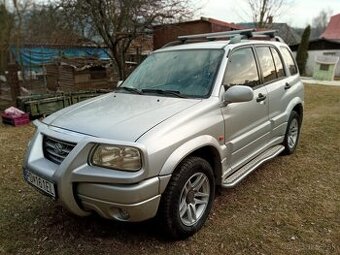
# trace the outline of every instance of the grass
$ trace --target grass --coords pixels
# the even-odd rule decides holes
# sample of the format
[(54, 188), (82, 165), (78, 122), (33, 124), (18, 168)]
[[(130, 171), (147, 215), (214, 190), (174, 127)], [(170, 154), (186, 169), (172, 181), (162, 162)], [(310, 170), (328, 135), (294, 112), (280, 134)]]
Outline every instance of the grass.
[(300, 143), (296, 153), (290, 156), (278, 157), (262, 166), (233, 189), (225, 190), (216, 198), (213, 210), (208, 221), (200, 232), (185, 241), (171, 242), (165, 239), (159, 226), (153, 221), (134, 224), (124, 224), (103, 219), (97, 216), (82, 218), (72, 215), (46, 197), (39, 194), (22, 180), (21, 165), (26, 145), (35, 130), (31, 125), (15, 128), (0, 124), (0, 142), (1, 146), (0, 175), (0, 254), (161, 254), (340, 254), (340, 87), (307, 85), (306, 88), (305, 115)]

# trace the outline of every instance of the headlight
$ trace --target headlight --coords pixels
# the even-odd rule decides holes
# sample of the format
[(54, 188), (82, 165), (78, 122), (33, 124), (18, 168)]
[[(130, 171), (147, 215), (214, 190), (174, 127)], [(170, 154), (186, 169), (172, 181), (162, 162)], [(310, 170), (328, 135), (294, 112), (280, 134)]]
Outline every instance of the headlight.
[(137, 171), (142, 168), (141, 153), (137, 148), (125, 146), (107, 145), (101, 144), (103, 145), (99, 145), (95, 148), (90, 160), (92, 165), (108, 168), (121, 170), (132, 171)]

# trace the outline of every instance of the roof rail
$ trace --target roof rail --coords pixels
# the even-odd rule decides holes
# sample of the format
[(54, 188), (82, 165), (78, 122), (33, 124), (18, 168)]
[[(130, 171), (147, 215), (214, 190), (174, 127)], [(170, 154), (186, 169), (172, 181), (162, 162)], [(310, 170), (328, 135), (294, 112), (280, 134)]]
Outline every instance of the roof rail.
[(252, 33), (254, 37), (255, 36), (261, 35), (264, 36), (269, 36), (271, 38), (275, 38), (275, 32), (276, 34), (277, 30), (268, 30), (266, 31), (257, 31)]

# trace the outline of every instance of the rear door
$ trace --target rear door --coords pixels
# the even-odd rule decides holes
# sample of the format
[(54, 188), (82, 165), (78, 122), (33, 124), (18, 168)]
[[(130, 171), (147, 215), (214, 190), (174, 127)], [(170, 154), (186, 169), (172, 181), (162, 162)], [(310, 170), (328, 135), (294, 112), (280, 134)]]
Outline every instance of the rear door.
[[(269, 115), (269, 119), (271, 123), (272, 134), (270, 138), (274, 141), (281, 138), (284, 136), (289, 113), (286, 110), (289, 104), (296, 94), (296, 89), (300, 86), (294, 86), (299, 80), (298, 71), (294, 61), (287, 47), (281, 47), (282, 55), (276, 47), (272, 46), (257, 46), (256, 50), (261, 66), (266, 65), (268, 66), (263, 69), (269, 69), (272, 74), (268, 75), (269, 71), (267, 71), (268, 78), (264, 73), (264, 80), (268, 93)], [(284, 63), (286, 63), (287, 67), (286, 69)]]
[(262, 151), (268, 141), (270, 133), (270, 124), (268, 114), (267, 91), (265, 87), (261, 85), (259, 71), (255, 56), (253, 47), (249, 46), (233, 50), (229, 57), (224, 77), (223, 84), (226, 90), (230, 87), (236, 85), (245, 85), (253, 88), (255, 96), (253, 100), (249, 102), (230, 104), (222, 108), (222, 112), (225, 124), (225, 141), (229, 154), (227, 157), (230, 163), (229, 170), (237, 169), (246, 163)]

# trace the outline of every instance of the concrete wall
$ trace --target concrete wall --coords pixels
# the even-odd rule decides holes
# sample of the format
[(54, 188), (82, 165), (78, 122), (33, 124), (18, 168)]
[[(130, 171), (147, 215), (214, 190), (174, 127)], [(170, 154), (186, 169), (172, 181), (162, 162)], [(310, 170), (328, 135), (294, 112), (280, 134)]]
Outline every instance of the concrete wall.
[[(336, 54), (332, 56), (336, 56), (340, 57), (340, 50), (315, 50), (311, 51), (308, 51), (308, 58), (306, 68), (306, 75), (309, 76), (313, 76), (313, 74), (315, 66), (315, 58), (318, 56), (323, 56), (325, 52), (326, 53), (334, 53)], [(335, 74), (335, 76), (340, 77), (340, 61), (339, 61), (336, 67)], [(293, 52), (294, 57), (296, 57), (296, 52)]]

